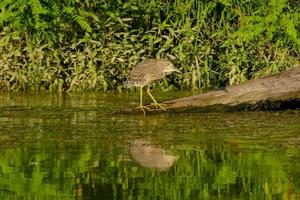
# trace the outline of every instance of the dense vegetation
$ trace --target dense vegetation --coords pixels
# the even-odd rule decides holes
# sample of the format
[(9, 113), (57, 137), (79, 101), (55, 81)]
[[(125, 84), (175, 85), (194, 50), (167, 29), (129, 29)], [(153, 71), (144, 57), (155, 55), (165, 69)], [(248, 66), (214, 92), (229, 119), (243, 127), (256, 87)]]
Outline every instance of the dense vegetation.
[(168, 77), (160, 84), (155, 86), (167, 90), (175, 88), (190, 89), (215, 88), (238, 83), (250, 79), (279, 71), (299, 63), (300, 45), (300, 3), (296, 0), (251, 0), (247, 1), (235, 0), (132, 0), (128, 1), (92, 0), (79, 1), (71, 0), (66, 1), (48, 0), (1, 0), (0, 8), (0, 90), (97, 91), (115, 90), (121, 91), (128, 72), (135, 64), (145, 58), (169, 58), (184, 74)]

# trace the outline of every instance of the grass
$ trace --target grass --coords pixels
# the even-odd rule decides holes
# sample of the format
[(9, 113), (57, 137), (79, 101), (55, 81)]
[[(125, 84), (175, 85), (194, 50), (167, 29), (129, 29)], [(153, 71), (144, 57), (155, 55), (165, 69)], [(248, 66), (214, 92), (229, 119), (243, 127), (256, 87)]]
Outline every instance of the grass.
[(8, 0), (4, 0), (0, 5), (0, 91), (22, 91), (27, 90), (60, 92), (67, 91), (123, 91), (123, 84), (130, 69), (140, 61), (147, 58), (168, 58), (184, 73), (168, 77), (160, 83), (153, 86), (162, 90), (186, 89), (191, 90), (218, 88), (247, 81), (247, 80), (271, 74), (299, 64), (300, 34), (300, 7), (299, 2), (291, 0), (272, 0), (264, 2), (253, 0), (245, 2), (236, 0), (222, 1), (171, 0), (165, 1), (158, 0), (126, 1), (88, 1), (81, 3), (74, 1), (50, 3), (48, 1), (34, 0), (27, 1), (19, 0), (13, 3)]

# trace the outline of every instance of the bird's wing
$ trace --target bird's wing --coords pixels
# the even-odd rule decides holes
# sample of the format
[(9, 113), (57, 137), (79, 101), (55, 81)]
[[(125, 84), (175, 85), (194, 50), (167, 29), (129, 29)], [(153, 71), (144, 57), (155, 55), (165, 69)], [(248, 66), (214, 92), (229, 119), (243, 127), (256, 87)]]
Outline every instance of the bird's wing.
[(152, 83), (153, 81), (161, 79), (164, 75), (163, 71), (159, 68), (158, 64), (156, 59), (148, 59), (143, 61), (134, 67), (128, 76), (128, 81), (129, 85), (133, 85), (137, 86), (140, 85), (144, 86)]

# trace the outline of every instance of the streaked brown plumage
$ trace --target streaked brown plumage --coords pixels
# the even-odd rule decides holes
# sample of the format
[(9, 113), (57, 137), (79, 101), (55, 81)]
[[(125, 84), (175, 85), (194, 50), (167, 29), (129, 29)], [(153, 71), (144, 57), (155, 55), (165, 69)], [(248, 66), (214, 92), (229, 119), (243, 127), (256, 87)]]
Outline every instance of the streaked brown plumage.
[(164, 110), (165, 110), (165, 108), (159, 104), (151, 94), (150, 91), (150, 86), (154, 81), (162, 79), (165, 75), (169, 74), (175, 71), (180, 73), (180, 71), (174, 67), (172, 63), (169, 60), (165, 59), (148, 59), (143, 61), (134, 67), (129, 74), (128, 77), (127, 81), (125, 85), (127, 87), (135, 86), (136, 87), (140, 87), (140, 107), (144, 113), (145, 115), (145, 111), (144, 108), (149, 109), (148, 107), (143, 106), (142, 99), (142, 91), (144, 86), (148, 86), (147, 92), (152, 99), (154, 103), (154, 104), (157, 108), (159, 107)]

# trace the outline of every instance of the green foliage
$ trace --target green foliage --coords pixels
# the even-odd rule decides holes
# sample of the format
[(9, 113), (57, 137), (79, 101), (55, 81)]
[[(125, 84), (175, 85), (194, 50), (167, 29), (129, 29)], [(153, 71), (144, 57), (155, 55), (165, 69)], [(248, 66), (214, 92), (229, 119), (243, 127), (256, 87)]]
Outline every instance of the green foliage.
[(89, 11), (90, 8), (88, 2), (82, 3), (74, 0), (66, 1), (35, 0), (20, 0), (16, 1), (4, 0), (0, 4), (0, 27), (3, 27), (7, 26), (13, 29), (17, 34), (30, 34), (33, 38), (38, 37), (41, 39), (49, 39), (57, 41), (68, 40), (84, 36), (84, 34), (92, 31), (92, 25), (99, 21), (97, 15)]
[(167, 90), (171, 90), (175, 88), (188, 89), (199, 89), (216, 88), (238, 83), (257, 77), (280, 71), (299, 63), (300, 33), (300, 6), (298, 1), (290, 0), (250, 1), (228, 0), (201, 1), (191, 0), (185, 1), (181, 0), (125, 1), (82, 1), (16, 0), (2, 0), (0, 4), (0, 75), (0, 90), (40, 90), (63, 91), (99, 91), (114, 90), (121, 91), (128, 72), (136, 63), (146, 58), (168, 58), (184, 73), (164, 79), (161, 84), (153, 86)]
[(289, 42), (293, 43), (294, 46), (299, 49), (300, 47), (300, 41), (299, 30), (296, 29), (300, 27), (300, 17), (299, 19), (300, 7), (295, 7), (294, 12), (287, 2), (287, 0), (272, 0), (268, 1), (263, 1), (259, 2), (256, 6), (255, 12), (249, 15), (241, 14), (240, 21), (241, 25), (239, 29), (232, 37), (237, 37), (237, 43), (242, 45), (242, 42), (258, 42), (262, 46), (267, 42), (271, 42), (278, 46), (286, 45)]

